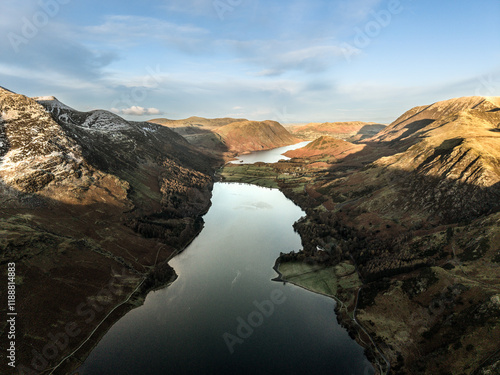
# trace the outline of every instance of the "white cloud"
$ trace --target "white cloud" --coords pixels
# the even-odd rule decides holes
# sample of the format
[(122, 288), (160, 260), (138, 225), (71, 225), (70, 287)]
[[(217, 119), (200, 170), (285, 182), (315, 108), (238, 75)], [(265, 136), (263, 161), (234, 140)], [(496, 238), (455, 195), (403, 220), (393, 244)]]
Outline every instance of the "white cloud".
[(120, 114), (134, 116), (153, 115), (157, 115), (162, 114), (160, 110), (156, 108), (146, 108), (139, 106), (130, 106), (132, 107), (122, 109), (112, 108), (111, 111)]
[(287, 72), (294, 71), (298, 71), (308, 73), (320, 73), (325, 71), (332, 67), (336, 62), (344, 61), (347, 55), (357, 54), (359, 51), (351, 46), (351, 50), (347, 50), (343, 44), (336, 41), (325, 39), (319, 39), (315, 40), (306, 39), (302, 40), (254, 40), (246, 41), (228, 40), (221, 42), (234, 49), (236, 53), (240, 56), (239, 62), (245, 64), (250, 64), (262, 68), (258, 71), (251, 74), (254, 76), (261, 77), (268, 77), (279, 76)]

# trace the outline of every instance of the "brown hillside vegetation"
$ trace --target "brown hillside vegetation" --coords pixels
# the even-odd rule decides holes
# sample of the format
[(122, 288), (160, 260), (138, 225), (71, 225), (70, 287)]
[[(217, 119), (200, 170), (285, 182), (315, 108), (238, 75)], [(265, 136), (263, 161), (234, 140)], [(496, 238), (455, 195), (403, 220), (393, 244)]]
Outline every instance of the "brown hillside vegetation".
[[(391, 364), (391, 374), (439, 374), (486, 373), (499, 365), (500, 315), (500, 98), (465, 97), (414, 108), (403, 115), (376, 136), (361, 142), (359, 151), (353, 152), (349, 143), (341, 143), (323, 138), (296, 152), (292, 160), (275, 164), (277, 180), (284, 193), (307, 210), (308, 217), (295, 225), (302, 237), (304, 249), (301, 253), (281, 256), (282, 261), (326, 262), (340, 262), (354, 262), (364, 285), (356, 299), (358, 289), (338, 291), (348, 309), (340, 311), (352, 334), (365, 344), (368, 339), (345, 314), (357, 305), (357, 318)], [(386, 368), (385, 362), (374, 349), (373, 361)], [(337, 157), (339, 150), (346, 150), (349, 154), (341, 159)]]
[(210, 154), (223, 155), (230, 152), (229, 150), (220, 135), (219, 135), (213, 131), (214, 129), (235, 122), (248, 121), (244, 119), (223, 118), (209, 119), (194, 116), (186, 119), (176, 120), (165, 119), (163, 118), (155, 119), (148, 121), (151, 123), (158, 124), (169, 128), (186, 139), (191, 144)]
[(166, 126), (184, 137), (187, 141), (208, 153), (229, 158), (237, 154), (270, 149), (285, 146), (299, 142), (301, 140), (291, 135), (280, 123), (273, 121), (251, 121), (243, 119), (222, 118), (214, 119), (209, 119), (198, 117), (192, 117), (182, 120), (154, 119), (149, 122)]
[[(211, 171), (220, 162), (202, 154), (182, 137), (167, 128), (149, 123), (129, 122), (106, 111), (79, 112), (64, 105), (54, 98), (39, 98), (39, 102), (0, 88), (0, 263), (16, 262), (17, 297), (16, 310), (22, 318), (17, 328), (17, 364), (27, 372), (48, 370), (78, 347), (115, 307), (123, 303), (105, 322), (79, 354), (89, 350), (111, 323), (139, 302), (146, 291), (171, 280), (176, 275), (166, 262), (170, 256), (184, 247), (203, 226), (201, 215), (209, 208), (212, 184)], [(50, 342), (50, 334), (65, 332), (68, 321), (76, 324), (78, 334), (68, 339), (68, 345), (46, 358), (40, 354)], [(66, 363), (54, 373), (68, 373)], [(1, 295), (6, 295), (7, 282), (0, 286)], [(6, 340), (0, 346), (5, 351)]]
[(476, 112), (489, 112), (497, 110), (500, 105), (500, 99), (497, 97), (483, 97), (476, 96), (472, 97), (458, 98), (442, 101), (426, 106), (418, 106), (406, 112), (383, 130), (374, 137), (367, 141), (382, 141), (384, 142), (396, 140), (405, 140), (438, 119), (444, 119), (449, 115), (453, 115), (465, 110), (476, 110)]
[(368, 146), (364, 145), (355, 144), (327, 136), (323, 136), (318, 138), (304, 147), (296, 150), (287, 151), (284, 155), (293, 158), (309, 158), (317, 156), (323, 156), (327, 155), (332, 156), (336, 159), (341, 159), (347, 156), (361, 151)]
[(196, 116), (192, 116), (186, 119), (174, 120), (162, 118), (154, 119), (148, 121), (150, 122), (157, 123), (163, 125), (165, 125), (171, 128), (187, 128), (191, 127), (202, 128), (214, 128), (223, 126), (235, 122), (247, 121), (246, 119), (224, 118), (220, 118), (210, 119)]
[(373, 136), (386, 127), (385, 125), (371, 122), (366, 122), (352, 121), (350, 122), (337, 122), (315, 123), (310, 123), (305, 125), (293, 126), (288, 127), (289, 131), (294, 135), (300, 138), (308, 140), (313, 140), (321, 136), (328, 136), (353, 142), (368, 138)]
[(279, 122), (269, 121), (250, 121), (236, 122), (214, 129), (215, 133), (220, 135), (230, 151), (237, 153), (242, 153), (252, 151), (257, 151), (270, 149), (290, 145), (301, 141), (289, 133)]

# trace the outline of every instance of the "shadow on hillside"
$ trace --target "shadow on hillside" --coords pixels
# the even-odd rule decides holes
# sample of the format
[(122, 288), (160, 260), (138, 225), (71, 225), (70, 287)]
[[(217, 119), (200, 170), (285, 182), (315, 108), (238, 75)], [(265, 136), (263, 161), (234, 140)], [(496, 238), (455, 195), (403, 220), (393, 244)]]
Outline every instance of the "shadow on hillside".
[(369, 125), (364, 125), (357, 133), (357, 135), (375, 135), (382, 130), (386, 128), (386, 125), (380, 124), (371, 124)]
[[(19, 346), (16, 357), (16, 366), (30, 366), (34, 357), (32, 349), (40, 353), (51, 340), (50, 334), (64, 333), (69, 323), (78, 326), (75, 335), (68, 337), (66, 347), (58, 347), (58, 353), (47, 358), (47, 367), (54, 366), (64, 357), (77, 348), (94, 330), (112, 308), (125, 300), (149, 269), (166, 261), (173, 250), (155, 241), (145, 239), (136, 234), (120, 220), (123, 214), (115, 207), (106, 203), (96, 203), (84, 206), (72, 205), (34, 194), (25, 194), (10, 188), (10, 196), (6, 194), (5, 182), (0, 179), (0, 227), (2, 234), (0, 249), (0, 264), (15, 262), (17, 275), (22, 282), (17, 287), (16, 311), (23, 318), (19, 324)], [(106, 318), (107, 327), (121, 317), (131, 306), (125, 306)], [(98, 342), (101, 331), (97, 331), (89, 342), (92, 347)], [(7, 282), (0, 289), (1, 294), (7, 293)], [(6, 350), (3, 341), (0, 348)], [(114, 291), (124, 291), (115, 295)]]
[[(10, 148), (10, 143), (6, 135), (5, 126), (4, 119), (3, 121), (3, 117), (0, 113), (0, 158), (2, 158), (7, 153)], [(0, 159), (0, 166), (2, 162)]]
[(182, 135), (188, 142), (194, 146), (222, 153), (229, 152), (229, 149), (225, 143), (220, 135), (208, 129), (200, 128), (196, 128), (187, 126), (185, 127), (180, 127), (172, 129), (175, 133)]
[[(365, 177), (364, 172), (371, 168), (370, 164), (382, 157), (393, 155), (402, 151), (391, 147), (392, 142), (382, 143), (376, 142), (368, 143), (365, 149), (350, 155), (329, 168), (325, 180), (333, 180), (354, 175), (360, 182), (359, 186), (351, 186), (347, 194), (351, 196), (351, 200), (355, 207), (358, 201), (371, 198), (376, 191), (387, 189), (397, 192), (401, 195), (393, 201), (387, 201), (388, 206), (395, 205), (403, 210), (427, 211), (433, 214), (436, 219), (444, 224), (463, 221), (469, 221), (484, 215), (500, 211), (500, 182), (488, 187), (484, 187), (468, 182), (463, 182), (447, 176), (457, 164), (456, 162), (447, 167), (443, 177), (426, 175), (426, 169), (430, 163), (438, 157), (452, 153), (455, 147), (462, 143), (463, 138), (447, 139), (435, 150), (434, 154), (427, 158), (417, 170), (411, 171), (397, 169), (391, 166), (380, 168), (376, 176)], [(461, 177), (468, 171), (474, 168), (475, 159), (467, 165), (463, 166), (463, 170), (457, 176)]]
[[(20, 324), (19, 347), (16, 358), (16, 365), (30, 366), (33, 360), (32, 348), (41, 354), (51, 339), (49, 335), (67, 332), (67, 324), (76, 324), (79, 332), (68, 338), (64, 348), (58, 347), (58, 353), (43, 359), (47, 363), (47, 367), (54, 366), (64, 357), (72, 352), (92, 333), (92, 337), (78, 354), (78, 358), (84, 358), (86, 351), (90, 350), (109, 327), (130, 309), (132, 305), (124, 305), (108, 316), (111, 309), (126, 299), (148, 271), (147, 283), (161, 278), (156, 271), (158, 266), (162, 267), (176, 249), (182, 249), (193, 237), (183, 237), (184, 227), (165, 227), (171, 234), (172, 240), (161, 238), (148, 239), (134, 232), (134, 228), (126, 225), (137, 213), (126, 212), (130, 207), (118, 204), (114, 201), (100, 201), (100, 196), (93, 196), (92, 202), (70, 204), (60, 200), (58, 195), (49, 198), (36, 193), (26, 193), (0, 179), (0, 227), (2, 239), (0, 243), (0, 264), (15, 262), (17, 274), (23, 279), (17, 290), (19, 300), (15, 309), (23, 318)], [(73, 198), (72, 194), (79, 194), (82, 187), (71, 185), (62, 195)], [(158, 212), (145, 201), (144, 208), (152, 213)], [(123, 290), (123, 294), (110, 296), (109, 290)], [(95, 333), (95, 328), (106, 316), (106, 323)], [(7, 293), (7, 282), (0, 289), (1, 294)], [(112, 189), (109, 185), (101, 186), (103, 190)], [(4, 148), (2, 156), (9, 151), (9, 147)], [(0, 343), (0, 349), (6, 350), (4, 343)], [(25, 172), (19, 169), (18, 174), (22, 177)], [(4, 134), (4, 128), (0, 126), (0, 135)], [(0, 157), (0, 170), (4, 162)], [(173, 235), (179, 240), (174, 244)], [(158, 222), (147, 223), (151, 227)], [(93, 185), (86, 191), (93, 191)]]
[(423, 120), (418, 120), (411, 123), (405, 126), (406, 131), (398, 137), (391, 142), (398, 142), (407, 137), (427, 126), (435, 121), (436, 120), (430, 119), (421, 119)]
[(358, 144), (365, 145), (365, 148), (359, 151), (349, 155), (341, 159), (330, 168), (328, 170), (331, 174), (338, 176), (340, 173), (348, 171), (346, 175), (351, 173), (353, 168), (361, 168), (372, 163), (382, 157), (391, 156), (401, 151), (393, 147), (392, 143), (370, 142), (365, 141)]

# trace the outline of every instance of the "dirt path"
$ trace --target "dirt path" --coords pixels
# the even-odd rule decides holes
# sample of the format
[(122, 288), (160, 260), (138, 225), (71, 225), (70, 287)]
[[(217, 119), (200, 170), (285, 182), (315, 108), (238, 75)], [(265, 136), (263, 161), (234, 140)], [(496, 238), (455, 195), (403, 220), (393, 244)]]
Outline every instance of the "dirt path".
[(50, 375), (68, 359), (70, 358), (77, 352), (91, 339), (94, 334), (107, 319), (114, 311), (129, 301), (132, 296), (137, 292), (144, 282), (146, 278), (143, 279), (124, 301), (114, 307), (102, 320), (89, 335), (75, 350), (64, 358), (55, 366), (42, 372), (42, 374), (47, 373)]

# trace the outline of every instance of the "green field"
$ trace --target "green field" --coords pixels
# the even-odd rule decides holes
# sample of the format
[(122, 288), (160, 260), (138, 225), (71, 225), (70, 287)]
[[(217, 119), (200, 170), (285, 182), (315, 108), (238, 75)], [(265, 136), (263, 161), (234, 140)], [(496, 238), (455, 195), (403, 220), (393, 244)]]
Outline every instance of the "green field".
[(221, 168), (218, 174), (224, 182), (236, 182), (252, 184), (265, 187), (274, 188), (278, 188), (278, 182), (287, 185), (297, 192), (302, 192), (306, 183), (310, 180), (310, 175), (298, 175), (293, 171), (294, 167), (285, 168), (273, 167), (273, 164), (257, 163), (255, 164), (227, 164)]
[(282, 274), (283, 279), (286, 280), (311, 291), (327, 295), (334, 296), (338, 296), (339, 287), (343, 289), (348, 289), (355, 288), (361, 285), (357, 274), (355, 271), (354, 266), (348, 263), (341, 263), (335, 266), (310, 265), (303, 262), (288, 262), (280, 264), (278, 269)]
[(268, 166), (249, 164), (237, 165), (239, 164), (228, 164), (223, 167), (219, 173), (224, 182), (235, 182), (246, 183), (271, 188), (278, 188), (277, 179), (277, 174), (274, 169)]

